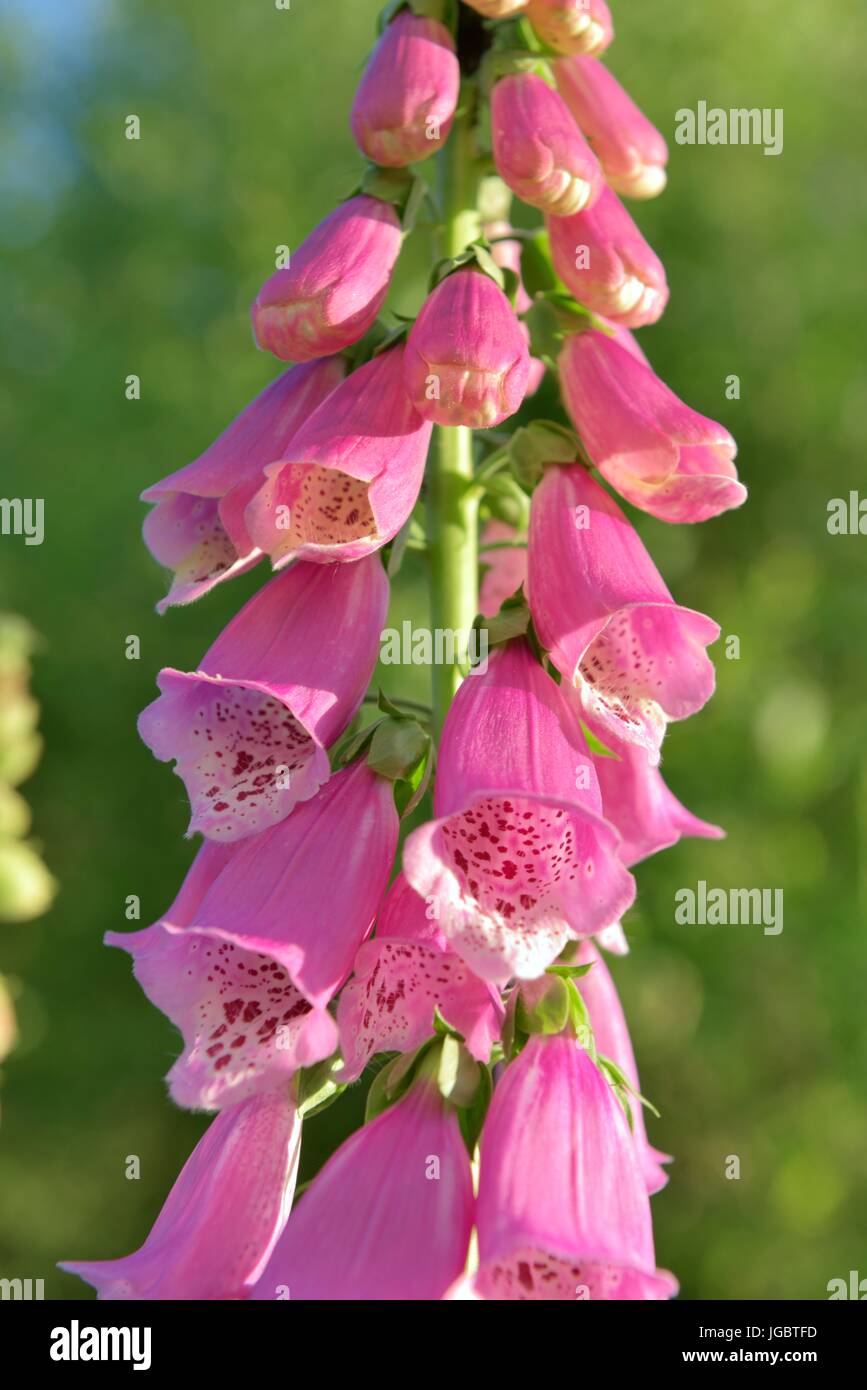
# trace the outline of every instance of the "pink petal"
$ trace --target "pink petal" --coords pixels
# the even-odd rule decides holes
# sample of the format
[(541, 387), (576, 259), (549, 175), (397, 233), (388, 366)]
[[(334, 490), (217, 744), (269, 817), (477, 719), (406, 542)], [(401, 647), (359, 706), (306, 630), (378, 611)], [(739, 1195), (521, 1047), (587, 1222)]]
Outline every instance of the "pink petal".
[(439, 1300), (464, 1268), (473, 1218), (472, 1182), (469, 1159), (454, 1113), (429, 1083), (417, 1083), (403, 1100), (352, 1135), (330, 1159), (297, 1206), (253, 1294), (256, 1300), (406, 1301)]
[(163, 761), (176, 760), (176, 773), (185, 783), (193, 810), (188, 833), (199, 831), (212, 838), (232, 840), (257, 833), (285, 817), (297, 804), (313, 795), (329, 775), (326, 750), (356, 714), (376, 665), (390, 586), (377, 556), (351, 566), (298, 565), (270, 581), (239, 612), (202, 659), (198, 672), (161, 671), (158, 681), (161, 694), (139, 717), (139, 732), (154, 754)]
[(128, 1256), (108, 1261), (63, 1262), (60, 1267), (94, 1285), (101, 1300), (235, 1300), (245, 1298), (260, 1275), (288, 1218), (294, 1192), (300, 1147), (301, 1123), (283, 1090), (270, 1091), (216, 1117), (184, 1165), (142, 1248)]
[(266, 469), (267, 481), (246, 509), (246, 520), (251, 536), (279, 568), (295, 556), (321, 563), (356, 560), (382, 547), (396, 535), (410, 515), (420, 490), (432, 427), (414, 410), (403, 385), (404, 348), (400, 345), (375, 357), (352, 373), (329, 397), (326, 410), (316, 410), (293, 440), (286, 456)]

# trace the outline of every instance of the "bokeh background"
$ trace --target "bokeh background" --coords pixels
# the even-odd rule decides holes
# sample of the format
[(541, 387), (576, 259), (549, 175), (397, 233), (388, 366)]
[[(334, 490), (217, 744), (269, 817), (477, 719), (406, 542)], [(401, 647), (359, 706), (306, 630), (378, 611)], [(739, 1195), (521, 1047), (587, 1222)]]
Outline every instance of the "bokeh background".
[[(161, 665), (190, 668), (263, 573), (222, 588), (194, 608), (154, 616), (164, 579), (141, 545), (139, 490), (198, 454), (276, 371), (252, 346), (247, 308), (281, 244), (293, 245), (353, 187), (359, 163), (346, 126), (352, 91), (370, 41), (377, 0), (294, 0), (288, 13), (267, 0), (229, 6), (185, 0), (4, 0), (0, 5), (0, 262), (2, 495), (45, 497), (46, 541), (39, 547), (0, 537), (0, 608), (23, 613), (42, 636), (33, 676), (47, 752), (26, 791), (35, 812), (35, 834), (61, 890), (53, 910), (35, 924), (0, 927), (0, 968), (14, 992), (21, 1040), (3, 1066), (0, 1138), (0, 1276), (45, 1278), (47, 1297), (91, 1297), (87, 1287), (54, 1269), (56, 1259), (118, 1256), (139, 1245), (206, 1120), (172, 1109), (161, 1081), (178, 1049), (175, 1031), (138, 991), (125, 956), (100, 945), (104, 930), (125, 928), (124, 899), (139, 894), (144, 925), (171, 901), (189, 859), (182, 784), (138, 742), (134, 723)], [(867, 213), (864, 171), (862, 0), (834, 0), (824, 9), (818, 44), (815, 0), (619, 1), (611, 66), (672, 143), (670, 187), (662, 199), (632, 208), (668, 268), (672, 299), (662, 324), (640, 335), (656, 369), (687, 401), (734, 431), (751, 500), (745, 509), (694, 529), (641, 520), (641, 528), (678, 599), (714, 615), (741, 642), (738, 661), (717, 651), (718, 695), (701, 715), (669, 733), (665, 775), (692, 810), (728, 827), (726, 842), (687, 841), (638, 869), (639, 903), (626, 922), (633, 953), (613, 966), (634, 1034), (644, 1090), (663, 1112), (650, 1134), (677, 1158), (669, 1187), (653, 1200), (660, 1263), (678, 1272), (684, 1298), (825, 1298), (828, 1279), (867, 1269), (865, 1035), (867, 760), (864, 699), (867, 614), (864, 537), (827, 534), (827, 502), (862, 484), (867, 395), (863, 362)], [(675, 146), (675, 111), (704, 99), (711, 105), (785, 108), (785, 153), (775, 159), (756, 148)], [(673, 894), (703, 879), (713, 886), (784, 888), (785, 928), (676, 926)], [(363, 1087), (309, 1125), (303, 1176), (309, 1176), (361, 1112)], [(394, 302), (416, 304), (427, 250), (422, 233), (408, 252)], [(409, 567), (394, 611), (398, 621), (422, 601), (421, 573)], [(141, 140), (124, 139), (126, 115), (140, 116)], [(141, 400), (125, 400), (124, 380), (141, 376)], [(141, 1157), (141, 1180), (125, 1178), (127, 1155)], [(725, 1179), (727, 1155), (740, 1157), (740, 1180)], [(741, 378), (740, 400), (724, 397), (729, 374)], [(140, 636), (141, 660), (126, 660), (125, 641)]]

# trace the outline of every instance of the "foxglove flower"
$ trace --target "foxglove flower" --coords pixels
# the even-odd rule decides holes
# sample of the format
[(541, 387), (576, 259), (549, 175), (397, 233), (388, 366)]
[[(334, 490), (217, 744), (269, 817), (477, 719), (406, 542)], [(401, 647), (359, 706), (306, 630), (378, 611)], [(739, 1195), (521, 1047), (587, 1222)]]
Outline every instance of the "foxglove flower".
[(576, 954), (576, 964), (591, 964), (591, 969), (575, 981), (586, 1005), (598, 1052), (613, 1061), (623, 1074), (635, 1093), (629, 1097), (633, 1134), (648, 1195), (652, 1195), (662, 1189), (669, 1180), (663, 1166), (672, 1161), (670, 1156), (655, 1149), (648, 1141), (644, 1117), (644, 1108), (639, 1099), (640, 1081), (631, 1040), (616, 987), (605, 962), (593, 942), (588, 940), (581, 943)]
[[(481, 559), (486, 568), (480, 587), (479, 610), (484, 617), (493, 617), (498, 613), (503, 603), (517, 592), (527, 580), (527, 549), (516, 544), (506, 544), (504, 548), (482, 552)], [(516, 533), (514, 528), (503, 522), (492, 520), (486, 524), (482, 533), (483, 545), (516, 542)]]
[(337, 1014), (341, 1050), (346, 1063), (338, 1078), (342, 1081), (355, 1081), (375, 1052), (410, 1052), (432, 1036), (435, 1008), (464, 1039), (471, 1056), (486, 1063), (500, 1031), (504, 1012), (499, 992), (473, 975), (463, 960), (450, 947), (435, 922), (428, 918), (426, 905), (400, 874), (385, 900), (374, 940), (364, 943), (357, 954), (354, 977), (341, 993)]
[(244, 521), (245, 507), (262, 485), (264, 466), (282, 457), (293, 435), (313, 410), (324, 401), (344, 376), (344, 366), (339, 356), (288, 369), (260, 393), (205, 452), (194, 461), (145, 490), (141, 500), (157, 503), (144, 522), (144, 539), (155, 559), (175, 571), (170, 592), (156, 607), (161, 612), (172, 604), (185, 604), (195, 600), (221, 582), (246, 571), (261, 559), (262, 551), (254, 545)]
[(743, 504), (747, 494), (738, 477), (734, 460), (737, 444), (723, 426), (688, 408), (627, 346), (596, 331), (569, 335), (559, 358), (561, 389), (568, 411), (592, 462), (609, 482), (629, 503), (667, 522), (700, 522)]
[(578, 301), (591, 311), (628, 327), (638, 327), (656, 322), (661, 317), (669, 298), (664, 267), (614, 192), (605, 187), (591, 208), (572, 217), (547, 219), (553, 263), (558, 274)]
[(295, 1187), (302, 1125), (284, 1090), (277, 1089), (247, 1101), (216, 1117), (183, 1167), (144, 1245), (132, 1255), (107, 1261), (63, 1262), (60, 1267), (94, 1285), (101, 1300), (237, 1300), (246, 1298), (257, 1281), (288, 1218)]
[(443, 425), (461, 425), (473, 428), (490, 428), (512, 415), (520, 406), (526, 392), (529, 373), (529, 355), (526, 337), (505, 294), (486, 273), (465, 267), (444, 278), (429, 295), (408, 336), (405, 363), (405, 387), (415, 409), (424, 419)]
[(404, 347), (398, 346), (378, 355), (350, 375), (296, 434), (285, 458), (266, 467), (266, 482), (247, 507), (246, 522), (256, 544), (280, 567), (295, 557), (318, 562), (354, 561), (379, 549), (397, 534), (413, 510), (421, 486), (432, 426), (415, 411), (403, 385)]
[(235, 840), (261, 831), (286, 816), (298, 803), (312, 796), (330, 774), (326, 751), (358, 711), (378, 658), (380, 636), (388, 608), (389, 584), (377, 555), (350, 566), (297, 565), (272, 579), (244, 606), (205, 655), (195, 673), (164, 669), (157, 678), (161, 694), (139, 717), (139, 733), (160, 760), (176, 760), (175, 772), (186, 784), (192, 811), (188, 834), (198, 831), (213, 839)]
[(440, 1300), (465, 1266), (473, 1218), (473, 1193), (469, 1158), (454, 1111), (441, 1097), (433, 1081), (423, 1076), (402, 1100), (357, 1131), (333, 1155), (298, 1204), (251, 1297), (256, 1300), (382, 1301)]
[(526, 642), (519, 639), (492, 653), (486, 674), (469, 677), (460, 688), (447, 716), (440, 744), (434, 808), (437, 819), (414, 830), (403, 849), (406, 878), (419, 894), (436, 904), (443, 930), (453, 947), (482, 978), (503, 985), (510, 977), (535, 978), (542, 974), (572, 938), (593, 934), (617, 920), (634, 899), (634, 881), (616, 855), (618, 835), (602, 817), (598, 784), (579, 723), (559, 689), (534, 658)]
[(602, 189), (604, 181), (598, 161), (578, 128), (561, 96), (542, 78), (532, 73), (520, 73), (502, 78), (494, 87), (491, 102), (493, 154), (499, 174), (516, 196), (547, 213), (558, 216), (570, 216), (591, 205)]
[(538, 636), (563, 678), (575, 685), (589, 721), (599, 724), (607, 736), (639, 745), (656, 764), (668, 720), (684, 719), (701, 708), (714, 692), (714, 670), (704, 648), (719, 638), (719, 626), (703, 614), (676, 605), (637, 534), (611, 497), (580, 465), (547, 469), (533, 496), (528, 549), (530, 607)]
[(387, 26), (371, 56), (356, 93), (351, 116), (352, 133), (360, 149), (373, 163), (389, 167), (402, 166), (429, 158), (445, 143), (450, 131), (459, 95), (460, 71), (453, 38), (440, 22), (402, 10)]
[(528, 15), (537, 34), (548, 46), (558, 52), (568, 54), (593, 54), (601, 52), (610, 45), (614, 35), (611, 13), (605, 0), (529, 0)]
[(646, 751), (634, 744), (619, 741), (616, 758), (592, 754), (601, 789), (604, 815), (617, 829), (621, 837), (619, 851), (621, 859), (629, 867), (674, 844), (683, 836), (717, 839), (725, 837), (723, 830), (694, 816), (671, 792), (658, 769), (649, 762)]
[(136, 977), (149, 999), (171, 1019), (183, 1036), (185, 1051), (169, 1072), (171, 1095), (180, 1106), (217, 1110), (281, 1083), (297, 1070), (329, 1055), (337, 1045), (336, 1027), (325, 1007), (348, 976), (359, 945), (370, 932), (386, 887), (397, 844), (398, 824), (391, 783), (375, 775), (363, 760), (334, 775), (314, 797), (283, 822), (239, 845), (204, 844), (175, 903), (157, 924), (132, 934), (107, 933), (106, 942), (131, 952)]
[(620, 195), (638, 198), (648, 198), (658, 195), (666, 185), (668, 150), (664, 138), (643, 113), (605, 65), (590, 55), (556, 60), (554, 67), (558, 90), (600, 161), (609, 185)]
[(536, 1036), (510, 1065), (496, 1087), (482, 1133), (477, 1217), (479, 1269), (450, 1296), (486, 1300), (566, 1301), (585, 1300), (663, 1300), (678, 1292), (673, 1276), (656, 1268), (649, 1202), (633, 1136), (614, 1091), (590, 1057), (571, 1036)]
[(371, 327), (385, 299), (403, 236), (398, 215), (393, 206), (373, 197), (358, 194), (331, 213), (292, 255), (290, 265), (275, 272), (264, 284), (252, 307), (253, 328), (258, 345), (281, 359), (302, 362), (340, 352), (357, 341)]

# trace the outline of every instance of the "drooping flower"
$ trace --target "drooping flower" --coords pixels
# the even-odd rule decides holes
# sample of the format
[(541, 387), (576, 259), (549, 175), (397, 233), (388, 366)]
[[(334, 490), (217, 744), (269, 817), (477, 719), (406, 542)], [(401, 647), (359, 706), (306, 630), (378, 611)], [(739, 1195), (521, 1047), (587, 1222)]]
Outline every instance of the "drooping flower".
[(600, 332), (569, 334), (559, 358), (560, 381), (564, 402), (591, 460), (607, 480), (627, 501), (661, 520), (671, 522), (701, 522), (743, 503), (747, 494), (736, 473), (736, 443), (725, 427), (687, 407), (628, 347)]
[(187, 787), (192, 813), (188, 832), (230, 841), (257, 833), (283, 818), (300, 802), (312, 796), (330, 774), (326, 751), (358, 711), (375, 666), (389, 599), (389, 584), (377, 555), (353, 565), (297, 565), (269, 581), (234, 618), (191, 673), (165, 668), (157, 678), (161, 694), (139, 717), (139, 733), (160, 760), (176, 760), (175, 771)]
[(616, 1064), (636, 1094), (628, 1097), (632, 1120), (632, 1135), (638, 1150), (640, 1164), (648, 1194), (652, 1195), (663, 1188), (669, 1179), (662, 1165), (672, 1161), (670, 1156), (654, 1148), (648, 1141), (644, 1117), (644, 1108), (639, 1099), (640, 1081), (629, 1031), (614, 981), (602, 956), (593, 941), (581, 942), (576, 955), (576, 963), (591, 964), (591, 969), (575, 982), (586, 1004), (598, 1052)]
[(473, 1193), (469, 1158), (453, 1108), (444, 1101), (432, 1080), (422, 1076), (402, 1100), (354, 1133), (333, 1155), (297, 1205), (252, 1295), (254, 1300), (382, 1301), (439, 1300), (464, 1268), (473, 1219)]
[(590, 208), (571, 217), (547, 219), (553, 263), (558, 274), (578, 301), (593, 312), (629, 327), (638, 327), (656, 322), (661, 317), (669, 298), (664, 267), (615, 193), (605, 187)]
[(485, 272), (465, 267), (445, 277), (429, 295), (407, 338), (404, 383), (415, 410), (428, 421), (443, 425), (461, 425), (477, 429), (493, 427), (516, 412), (525, 396), (529, 373), (529, 353), (525, 334), (505, 294)]
[(496, 519), (486, 523), (482, 533), (483, 545), (504, 545), (501, 549), (483, 550), (481, 560), (486, 567), (480, 587), (479, 610), (484, 617), (495, 617), (504, 602), (518, 591), (527, 578), (527, 550), (516, 543), (516, 530), (511, 526)]
[(656, 1268), (649, 1200), (635, 1143), (623, 1111), (609, 1083), (587, 1053), (570, 1035), (535, 1036), (498, 1081), (482, 1133), (477, 1218), (479, 1266), (474, 1276), (457, 1287), (450, 1297), (484, 1300), (571, 1301), (668, 1299), (678, 1291), (673, 1276)]
[(357, 341), (371, 327), (385, 299), (403, 236), (399, 218), (393, 206), (368, 195), (359, 195), (342, 204), (325, 219), (291, 255), (291, 264), (272, 273), (263, 285), (252, 307), (253, 328), (258, 345), (281, 359), (302, 362), (340, 352)]
[(537, 34), (551, 49), (564, 54), (597, 54), (609, 46), (614, 36), (611, 13), (605, 0), (529, 0), (528, 15)]
[(491, 102), (493, 154), (499, 174), (516, 196), (547, 213), (558, 216), (570, 216), (591, 205), (602, 189), (603, 177), (598, 161), (578, 128), (561, 96), (542, 78), (532, 73), (520, 73), (502, 78), (494, 87)]
[(592, 754), (601, 789), (604, 815), (617, 829), (621, 837), (619, 852), (624, 863), (630, 867), (663, 849), (676, 844), (683, 835), (714, 839), (724, 838), (725, 831), (696, 817), (676, 798), (666, 784), (659, 769), (650, 763), (645, 749), (629, 742), (617, 742), (617, 758)]
[(450, 946), (435, 921), (428, 918), (426, 904), (400, 874), (394, 882), (384, 902), (374, 939), (363, 944), (357, 955), (353, 978), (341, 992), (337, 1014), (341, 1051), (346, 1063), (338, 1079), (349, 1082), (360, 1076), (370, 1058), (377, 1052), (410, 1052), (432, 1036), (435, 1008), (464, 1039), (472, 1057), (487, 1063), (494, 1041), (499, 1037), (504, 1011), (498, 990), (478, 979)]
[(601, 816), (601, 798), (584, 737), (573, 710), (522, 639), (493, 651), (486, 674), (468, 677), (458, 691), (445, 722), (439, 752), (434, 811), (437, 818), (413, 831), (404, 847), (404, 872), (417, 893), (436, 904), (443, 931), (454, 948), (482, 978), (501, 985), (511, 977), (534, 978), (542, 974), (571, 938), (593, 934), (617, 920), (634, 899), (634, 882), (616, 855), (617, 834)]
[(399, 167), (426, 159), (443, 146), (450, 132), (459, 94), (460, 70), (452, 35), (438, 20), (416, 15), (409, 10), (402, 10), (386, 27), (369, 60), (356, 93), (351, 115), (352, 133), (361, 151), (380, 166)]
[(244, 508), (262, 485), (264, 466), (281, 457), (297, 429), (342, 380), (345, 367), (338, 356), (288, 369), (257, 396), (200, 457), (142, 492), (142, 500), (157, 504), (144, 521), (144, 540), (155, 559), (175, 571), (169, 594), (156, 606), (160, 613), (172, 605), (190, 603), (223, 581), (245, 572), (262, 558), (262, 551), (253, 543), (244, 521)]
[(668, 151), (665, 139), (639, 108), (606, 66), (593, 56), (577, 56), (557, 60), (553, 66), (558, 88), (565, 102), (599, 159), (609, 184), (618, 194), (635, 198), (650, 198), (660, 193), (666, 186)]
[(533, 494), (528, 549), (530, 606), (538, 636), (563, 678), (574, 685), (590, 721), (599, 724), (607, 737), (638, 744), (656, 764), (667, 723), (688, 717), (704, 705), (714, 690), (714, 670), (704, 648), (719, 638), (719, 626), (703, 614), (676, 604), (633, 527), (606, 491), (580, 465), (548, 468)]
[(183, 1036), (184, 1051), (169, 1073), (171, 1095), (180, 1106), (216, 1110), (279, 1084), (297, 1070), (329, 1055), (337, 1045), (336, 1026), (325, 1008), (349, 974), (358, 948), (370, 931), (387, 884), (397, 843), (398, 824), (391, 783), (375, 775), (363, 760), (334, 775), (316, 795), (278, 825), (237, 845), (204, 844), (175, 903), (156, 924), (133, 934), (107, 933), (106, 942), (131, 952), (136, 977), (149, 999), (171, 1019)]
[(257, 1281), (288, 1218), (294, 1193), (300, 1148), (301, 1122), (284, 1089), (276, 1089), (255, 1097), (216, 1117), (182, 1168), (143, 1246), (131, 1255), (112, 1260), (63, 1262), (60, 1267), (94, 1285), (101, 1300), (237, 1300), (246, 1298)]
[(420, 491), (432, 426), (414, 410), (403, 385), (404, 347), (398, 346), (378, 355), (352, 373), (311, 416), (292, 441), (287, 456), (265, 468), (266, 481), (244, 514), (252, 538), (278, 568), (295, 557), (322, 563), (354, 561), (379, 549), (396, 535), (411, 513)]

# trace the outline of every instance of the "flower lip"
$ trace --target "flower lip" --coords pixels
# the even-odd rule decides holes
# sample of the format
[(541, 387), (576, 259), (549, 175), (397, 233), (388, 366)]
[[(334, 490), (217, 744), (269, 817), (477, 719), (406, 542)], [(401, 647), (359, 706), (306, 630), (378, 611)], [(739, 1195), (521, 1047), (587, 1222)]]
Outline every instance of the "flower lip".
[(481, 978), (498, 985), (513, 977), (538, 978), (556, 958), (569, 939), (594, 933), (614, 921), (634, 902), (635, 882), (617, 858), (618, 832), (602, 815), (578, 802), (524, 790), (480, 789), (462, 804), (415, 830), (404, 847), (404, 873), (416, 892), (440, 902), (441, 925), (452, 946)]
[[(159, 676), (160, 697), (140, 715), (139, 732), (157, 756), (176, 759), (175, 772), (187, 785), (192, 813), (187, 835), (199, 832), (216, 839), (232, 840), (254, 834), (282, 819), (301, 801), (313, 795), (330, 774), (326, 749), (271, 684), (266, 682), (199, 671), (188, 673), (167, 668)], [(174, 730), (180, 720), (189, 734), (182, 744), (176, 741)]]
[[(604, 617), (578, 657), (572, 677), (583, 702), (607, 731), (646, 748), (653, 762), (659, 762), (659, 752), (668, 721), (687, 718), (705, 705), (714, 689), (714, 671), (703, 647), (719, 639), (720, 626), (699, 612), (662, 600), (630, 602)], [(667, 645), (669, 649), (663, 660), (661, 650)]]

